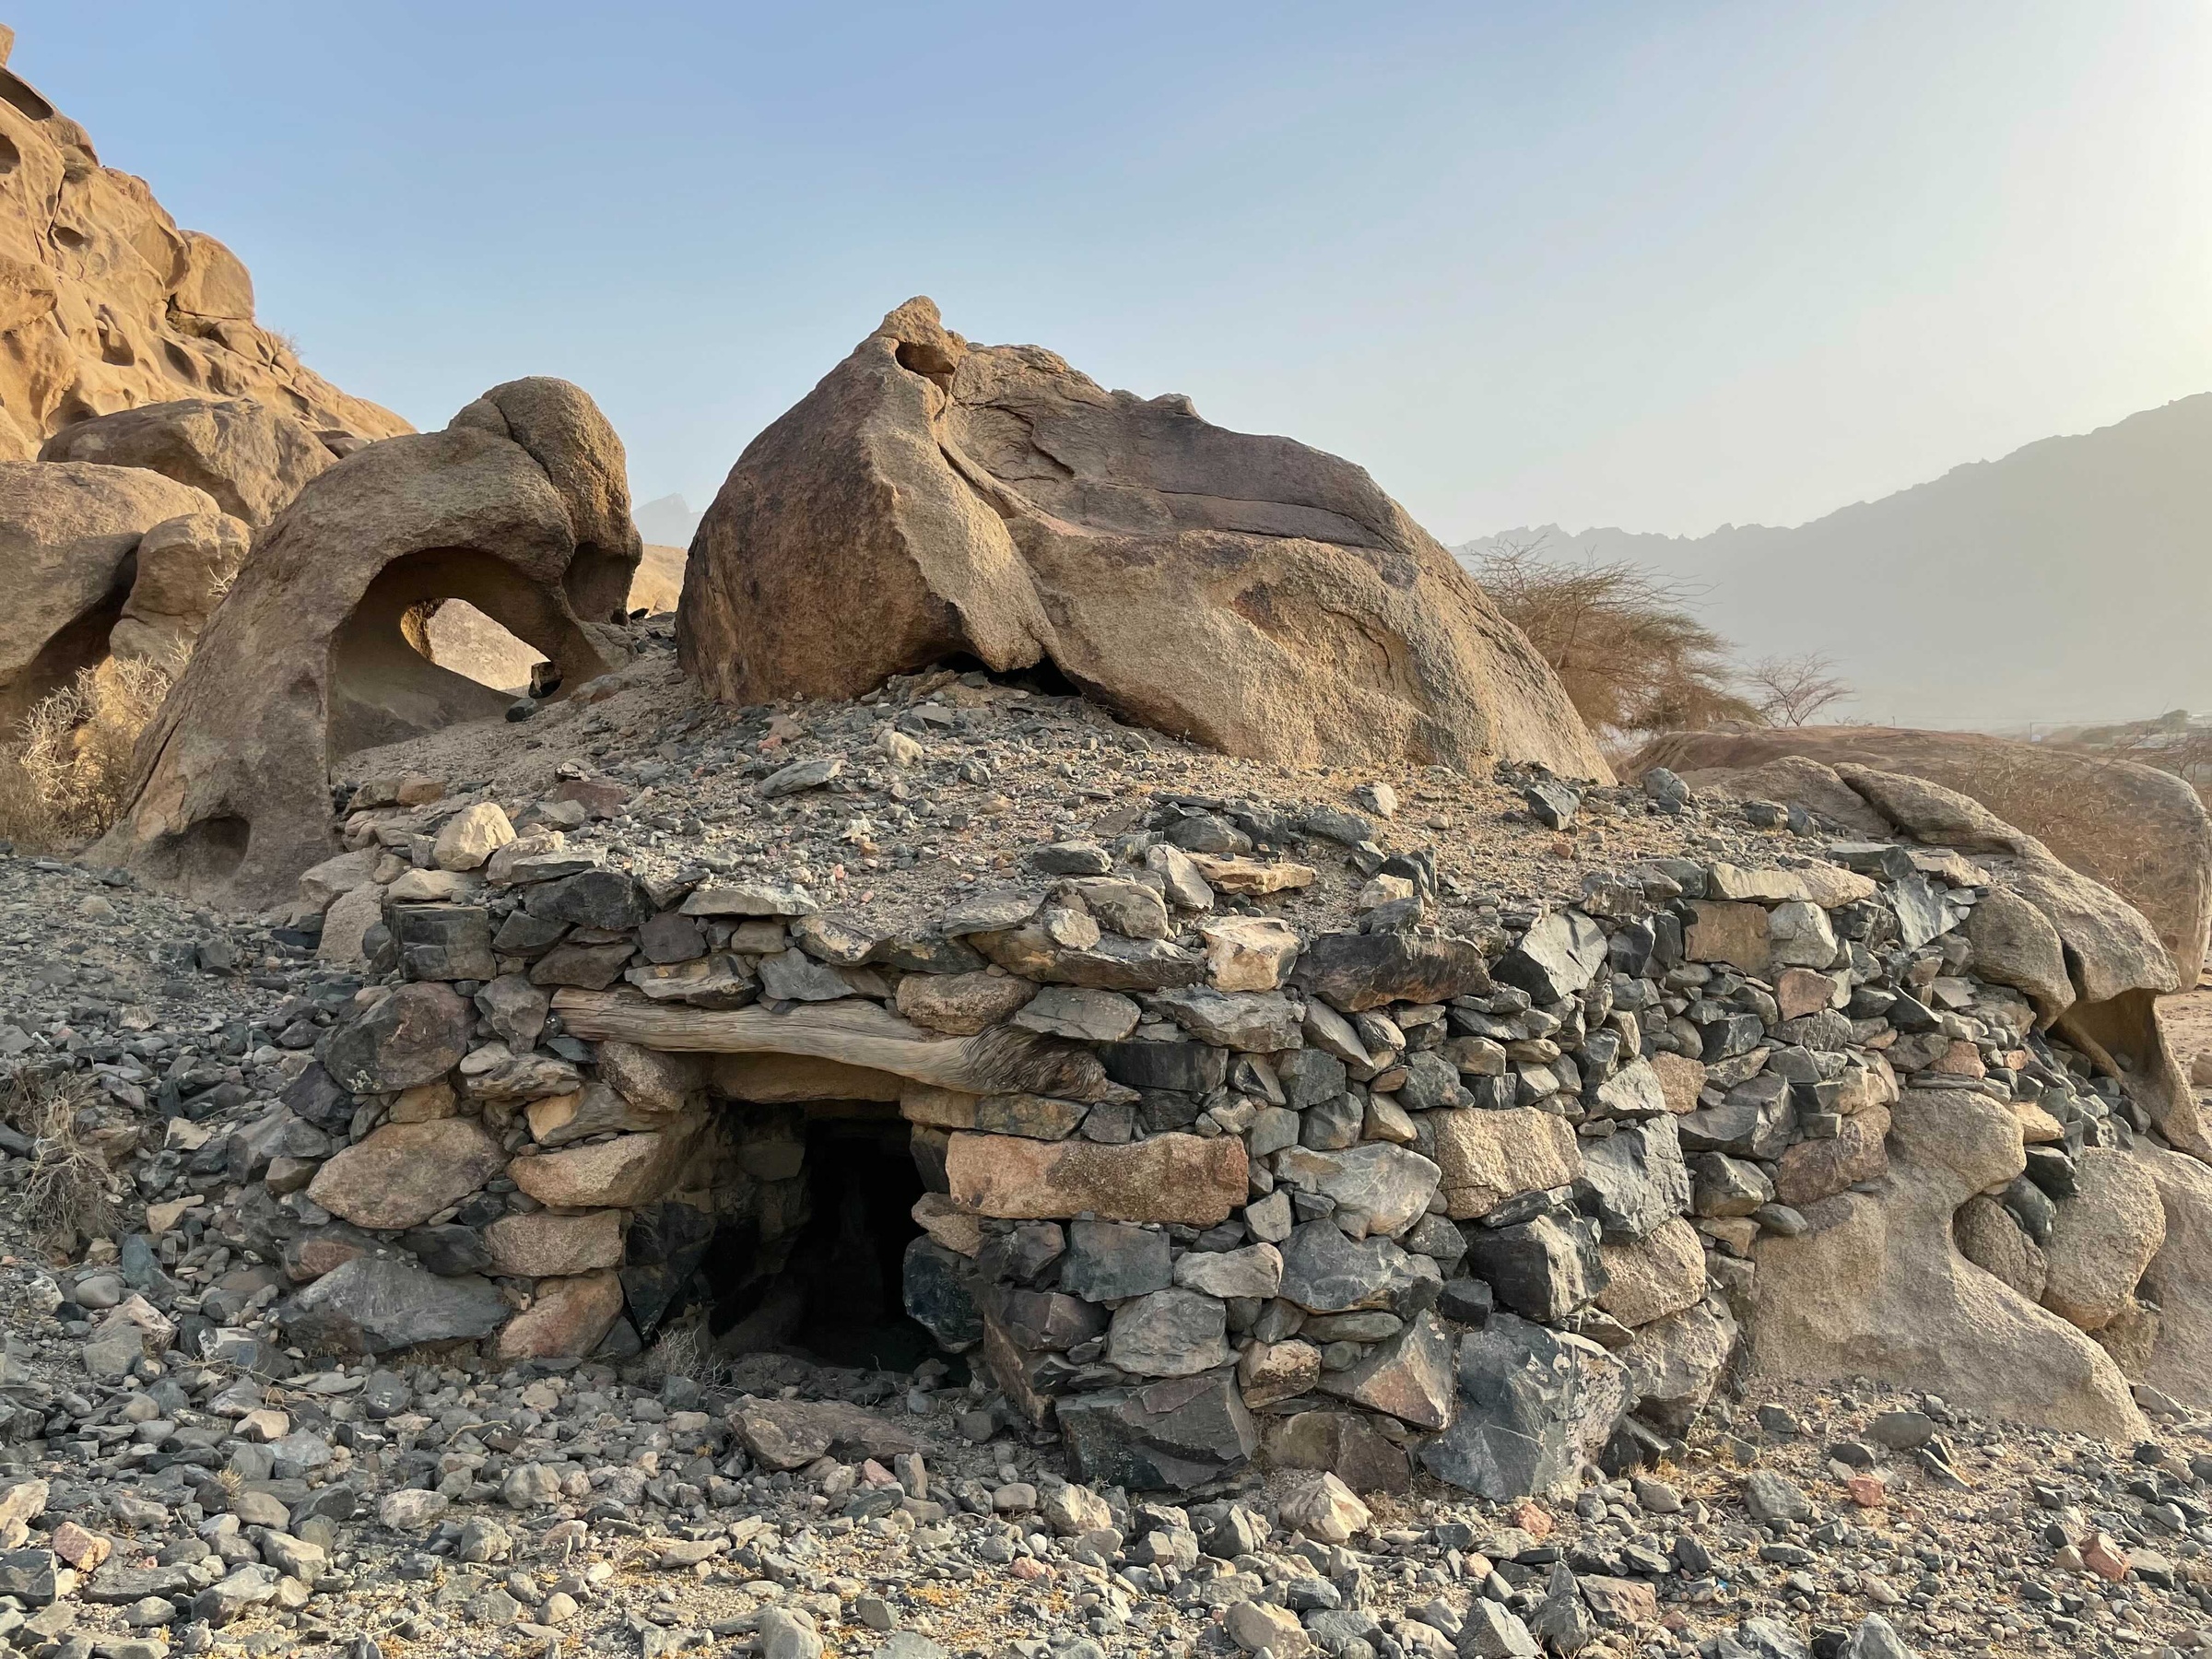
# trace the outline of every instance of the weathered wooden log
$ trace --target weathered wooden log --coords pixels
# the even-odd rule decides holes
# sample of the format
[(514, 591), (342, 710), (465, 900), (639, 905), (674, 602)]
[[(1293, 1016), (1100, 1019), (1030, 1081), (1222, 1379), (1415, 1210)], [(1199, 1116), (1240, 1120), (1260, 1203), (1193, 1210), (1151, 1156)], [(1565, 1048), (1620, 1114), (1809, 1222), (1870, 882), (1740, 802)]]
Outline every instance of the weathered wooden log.
[(976, 1094), (1033, 1093), (1085, 1102), (1125, 1098), (1129, 1092), (1109, 1080), (1096, 1054), (1079, 1043), (1001, 1025), (968, 1038), (947, 1038), (914, 1026), (874, 1003), (858, 1001), (803, 1005), (780, 1014), (758, 1006), (728, 1010), (708, 1010), (652, 1004), (629, 993), (571, 989), (557, 992), (552, 1006), (573, 1035), (591, 1041), (620, 1041), (660, 1051), (719, 1053), (782, 1053), (811, 1056), (888, 1073), (936, 1087)]

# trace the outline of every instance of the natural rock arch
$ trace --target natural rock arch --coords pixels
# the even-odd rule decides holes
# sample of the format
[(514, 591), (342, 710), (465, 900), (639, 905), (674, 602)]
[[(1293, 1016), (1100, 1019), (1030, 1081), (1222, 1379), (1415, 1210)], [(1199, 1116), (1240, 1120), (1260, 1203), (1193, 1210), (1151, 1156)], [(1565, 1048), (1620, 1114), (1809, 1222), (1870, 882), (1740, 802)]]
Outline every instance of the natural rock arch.
[(426, 601), (465, 598), (547, 655), (570, 687), (628, 661), (620, 610), (641, 546), (629, 518), (623, 447), (604, 417), (580, 389), (556, 379), (527, 379), (500, 385), (461, 411), (443, 431), (403, 436), (368, 446), (313, 479), (267, 529), (159, 716), (142, 737), (128, 806), (99, 854), (193, 892), (245, 900), (276, 898), (300, 871), (335, 851), (327, 818), (330, 760), (348, 750), (498, 712), (502, 697), (425, 658), (402, 634), (403, 618)]

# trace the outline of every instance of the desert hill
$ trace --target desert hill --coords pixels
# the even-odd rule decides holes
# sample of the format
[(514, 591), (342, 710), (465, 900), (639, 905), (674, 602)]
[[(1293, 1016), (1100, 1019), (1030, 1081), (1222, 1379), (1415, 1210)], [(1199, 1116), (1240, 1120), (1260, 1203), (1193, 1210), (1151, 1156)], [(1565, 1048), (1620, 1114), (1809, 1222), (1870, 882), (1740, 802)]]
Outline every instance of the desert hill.
[(2199, 627), (2212, 598), (2212, 393), (2179, 400), (2085, 434), (2046, 438), (1994, 461), (1966, 464), (1930, 482), (1790, 528), (1731, 524), (1702, 537), (1676, 537), (1602, 527), (1571, 534), (1556, 525), (1511, 530), (1463, 545), (1462, 558), (1544, 534), (1551, 549), (1639, 561), (1702, 589), (1693, 607), (1748, 655), (1825, 651), (1860, 690), (1857, 716), (1894, 724), (1994, 727), (2038, 722), (2124, 718), (2212, 700), (2212, 672), (2199, 648)]

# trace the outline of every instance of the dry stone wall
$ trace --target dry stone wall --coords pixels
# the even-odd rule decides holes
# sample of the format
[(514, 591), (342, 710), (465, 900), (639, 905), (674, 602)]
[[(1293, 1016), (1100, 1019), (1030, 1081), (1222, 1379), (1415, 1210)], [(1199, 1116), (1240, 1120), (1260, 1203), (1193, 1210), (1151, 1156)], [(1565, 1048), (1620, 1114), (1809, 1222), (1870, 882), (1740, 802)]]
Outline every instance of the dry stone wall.
[[(1810, 819), (1794, 868), (1665, 858), (1584, 877), (1580, 902), (1441, 932), (1429, 860), (1383, 853), (1359, 814), (1320, 805), (1294, 821), (1248, 803), (1163, 796), (1118, 837), (1034, 846), (1017, 881), (960, 898), (928, 925), (888, 934), (787, 882), (637, 870), (564, 837), (602, 804), (579, 777), (513, 822), (489, 800), (409, 802), (404, 779), (357, 790), (339, 855), (301, 882), (311, 910), (379, 975), (252, 1137), (248, 1217), (300, 1287), (277, 1309), (294, 1341), (370, 1353), (465, 1337), (512, 1361), (629, 1353), (683, 1310), (712, 1241), (745, 1238), (754, 1288), (773, 1284), (807, 1215), (807, 1121), (823, 1113), (899, 1115), (926, 1185), (904, 1266), (908, 1312), (996, 1382), (1008, 1418), (1057, 1429), (1080, 1478), (1145, 1488), (1201, 1486), (1250, 1462), (1333, 1472), (1362, 1489), (1404, 1488), (1419, 1469), (1491, 1499), (1570, 1488), (1586, 1460), (1632, 1466), (1680, 1437), (1735, 1361), (1809, 1375), (1883, 1374), (2056, 1426), (2122, 1434), (2141, 1429), (2127, 1378), (2178, 1362), (2145, 1280), (2166, 1238), (2149, 1116), (2046, 1031), (2029, 995), (1975, 975), (1973, 917), (2003, 889), (1956, 851), (1830, 838)], [(1355, 924), (1301, 936), (1268, 909), (1319, 879), (1358, 882)], [(1596, 792), (1615, 811), (1669, 815), (1685, 794), (1662, 772), (1643, 789)], [(1510, 773), (1535, 808), (1571, 818), (1585, 793), (1539, 771)]]

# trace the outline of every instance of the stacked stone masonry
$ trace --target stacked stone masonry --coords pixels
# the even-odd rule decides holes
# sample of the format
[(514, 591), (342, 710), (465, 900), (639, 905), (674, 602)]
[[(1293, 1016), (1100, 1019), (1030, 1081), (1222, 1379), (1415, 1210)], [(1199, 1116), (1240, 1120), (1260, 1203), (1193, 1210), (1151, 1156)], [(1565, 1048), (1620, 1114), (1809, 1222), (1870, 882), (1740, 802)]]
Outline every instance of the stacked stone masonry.
[[(1199, 1488), (1254, 1460), (1402, 1489), (1419, 1469), (1490, 1499), (1571, 1489), (1585, 1459), (1630, 1467), (1678, 1438), (1724, 1377), (1758, 1297), (1757, 1243), (1820, 1233), (1849, 1194), (1883, 1185), (1894, 1109), (1991, 1111), (2017, 1128), (2016, 1160), (1958, 1214), (1958, 1250), (2140, 1370), (2158, 1315), (2136, 1290), (2164, 1235), (2158, 1194), (2126, 1149), (2152, 1127), (2116, 1083), (2042, 1031), (2021, 993), (1977, 976), (1966, 923), (1998, 887), (1954, 851), (1813, 837), (1793, 869), (1666, 859), (1586, 877), (1581, 902), (1453, 935), (1437, 929), (1431, 865), (1382, 852), (1358, 813), (1159, 797), (1118, 835), (1034, 847), (1017, 883), (974, 891), (925, 929), (888, 935), (789, 883), (640, 873), (564, 839), (595, 806), (589, 780), (513, 826), (496, 804), (409, 800), (404, 781), (355, 791), (340, 854), (301, 888), (381, 974), (252, 1137), (267, 1222), (298, 1288), (279, 1312), (294, 1341), (349, 1352), (479, 1338), (500, 1360), (632, 1353), (682, 1308), (708, 1241), (735, 1224), (758, 1241), (758, 1274), (777, 1273), (806, 1214), (806, 1122), (822, 1112), (902, 1118), (925, 1186), (905, 1265), (908, 1312), (994, 1380), (1012, 1416), (1060, 1431), (1077, 1478), (1135, 1488)], [(1359, 881), (1357, 926), (1304, 938), (1266, 911), (1322, 876)], [(1599, 792), (1623, 811), (1677, 810), (1665, 773), (1644, 789)], [(1566, 787), (1535, 776), (1532, 803)]]

